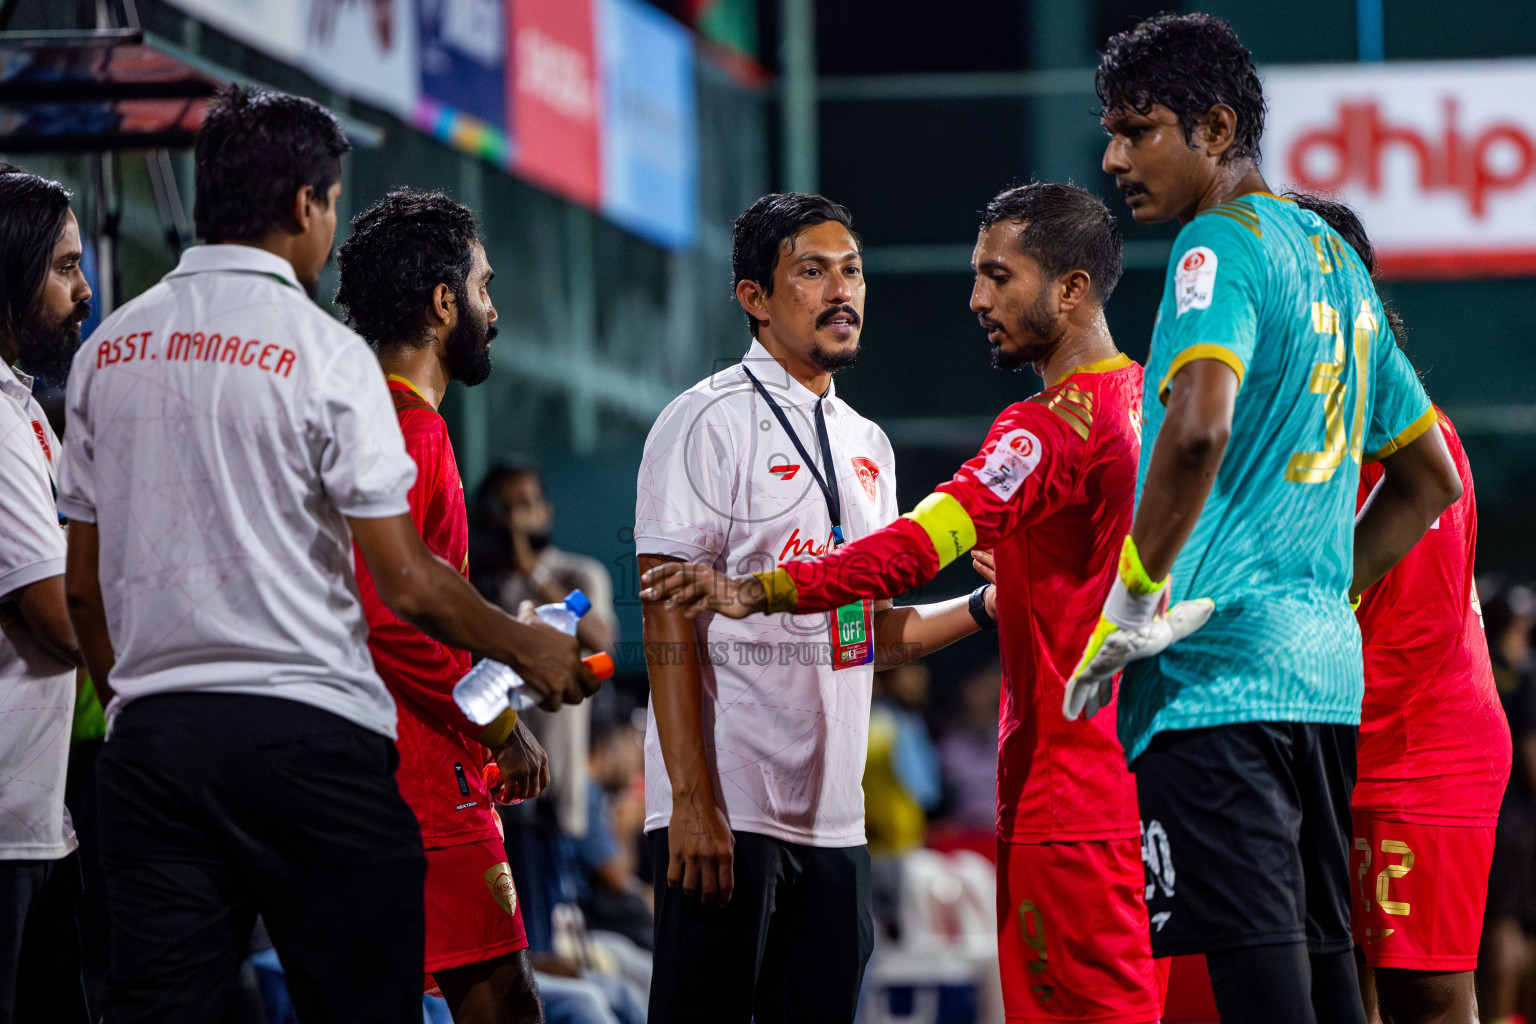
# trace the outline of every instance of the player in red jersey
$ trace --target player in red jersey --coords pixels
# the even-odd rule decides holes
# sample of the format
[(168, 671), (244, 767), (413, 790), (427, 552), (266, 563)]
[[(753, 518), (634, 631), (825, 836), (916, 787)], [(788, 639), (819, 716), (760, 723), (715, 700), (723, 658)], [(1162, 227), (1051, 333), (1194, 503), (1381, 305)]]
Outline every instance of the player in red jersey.
[[(1363, 593), (1357, 613), (1363, 640), (1365, 691), (1357, 750), (1357, 779), (1352, 798), (1352, 933), (1366, 965), (1359, 978), (1367, 1015), (1397, 1024), (1459, 1024), (1477, 1020), (1474, 980), (1498, 813), (1511, 768), (1511, 738), (1494, 681), (1475, 585), (1476, 509), (1471, 468), (1456, 430), (1444, 411), (1435, 410), (1464, 491), (1388, 575)], [(1293, 192), (1287, 197), (1320, 215), (1357, 251), (1368, 270), (1375, 272), (1376, 254), (1358, 219), (1346, 206)], [(1384, 478), (1379, 462), (1362, 465), (1357, 503), (1362, 509)], [(1391, 327), (1401, 343), (1402, 323), (1389, 308)]]
[(998, 777), (999, 951), (1009, 1021), (1085, 1020), (1145, 1024), (1161, 1017), (1161, 981), (1150, 951), (1135, 785), (1115, 734), (1113, 706), (1091, 719), (1067, 721), (1060, 712), (1066, 684), (1114, 577), (1121, 539), (1130, 525), (1139, 445), (1142, 369), (1116, 349), (1101, 310), (1120, 275), (1121, 235), (1101, 201), (1072, 186), (1037, 183), (1006, 191), (989, 203), (973, 257), (976, 279), (971, 305), (987, 332), (999, 369), (1033, 365), (1048, 386), (1000, 414), (979, 454), (910, 513), (891, 525), (820, 558), (784, 562), (774, 571), (733, 580), (701, 566), (664, 565), (647, 574), (645, 598), (739, 617), (765, 611), (823, 611), (863, 597), (888, 598), (930, 580), (940, 569), (971, 549), (991, 550), (1004, 672)]
[[(504, 800), (536, 796), (548, 782), (547, 759), (524, 725), (508, 714), (485, 730), (469, 722), (452, 699), (452, 686), (472, 667), (470, 653), (445, 646), (404, 622), (386, 608), (361, 558), (357, 560), (358, 583), (370, 626), (369, 646), (376, 668), (397, 700), (399, 764), (396, 775), (402, 794), (418, 816), (427, 853), (425, 973), (443, 994), (457, 1023), (530, 1024), (544, 1019), (527, 952), (528, 943), (496, 813), (481, 773), (490, 747), (505, 779)], [(353, 327), (378, 349), (407, 447), (419, 470), (409, 496), (412, 519), (430, 550), (462, 572), (468, 572), (468, 530), (464, 493), (445, 422), (436, 410), (450, 380), (474, 386), (487, 377), (496, 314), (486, 291), (492, 274), (471, 211), (440, 194), (397, 190), (354, 219), (351, 236), (337, 251), (341, 282), (336, 299)]]

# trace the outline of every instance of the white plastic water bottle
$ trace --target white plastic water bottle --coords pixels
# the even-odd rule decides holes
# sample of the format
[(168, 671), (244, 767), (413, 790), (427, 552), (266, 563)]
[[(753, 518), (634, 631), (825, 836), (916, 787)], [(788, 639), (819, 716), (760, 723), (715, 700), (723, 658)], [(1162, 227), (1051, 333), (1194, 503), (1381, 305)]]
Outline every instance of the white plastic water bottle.
[[(519, 713), (539, 703), (539, 695), (528, 689), (523, 679), (510, 667), (500, 662), (487, 658), (480, 661), (454, 686), (453, 697), (466, 716), (477, 725), (488, 725), (509, 706)], [(575, 636), (580, 618), (591, 609), (591, 601), (579, 590), (572, 590), (562, 602), (543, 605), (535, 609), (535, 614), (546, 624), (570, 636)]]

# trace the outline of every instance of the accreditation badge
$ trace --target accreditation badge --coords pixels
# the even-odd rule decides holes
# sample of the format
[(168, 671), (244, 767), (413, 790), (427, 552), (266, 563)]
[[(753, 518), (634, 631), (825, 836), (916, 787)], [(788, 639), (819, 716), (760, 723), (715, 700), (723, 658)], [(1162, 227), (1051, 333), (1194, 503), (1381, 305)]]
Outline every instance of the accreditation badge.
[(833, 670), (840, 670), (870, 663), (873, 659), (872, 624), (873, 600), (867, 598), (834, 609), (829, 622)]

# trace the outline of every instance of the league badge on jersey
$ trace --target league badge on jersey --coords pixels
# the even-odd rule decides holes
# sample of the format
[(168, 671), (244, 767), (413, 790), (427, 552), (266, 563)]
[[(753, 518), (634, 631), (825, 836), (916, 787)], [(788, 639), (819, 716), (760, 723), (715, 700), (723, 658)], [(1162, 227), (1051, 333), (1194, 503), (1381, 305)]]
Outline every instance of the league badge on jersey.
[(1218, 264), (1217, 254), (1208, 247), (1200, 246), (1189, 250), (1179, 258), (1175, 275), (1176, 315), (1180, 316), (1192, 309), (1206, 309), (1211, 305)]
[(1022, 483), (1035, 469), (1041, 459), (1041, 444), (1037, 436), (1025, 429), (1015, 429), (1004, 434), (975, 475), (978, 480), (1004, 501), (1008, 501)]
[(876, 500), (876, 480), (879, 474), (879, 465), (867, 457), (853, 457), (850, 459), (860, 483), (867, 496), (872, 503)]

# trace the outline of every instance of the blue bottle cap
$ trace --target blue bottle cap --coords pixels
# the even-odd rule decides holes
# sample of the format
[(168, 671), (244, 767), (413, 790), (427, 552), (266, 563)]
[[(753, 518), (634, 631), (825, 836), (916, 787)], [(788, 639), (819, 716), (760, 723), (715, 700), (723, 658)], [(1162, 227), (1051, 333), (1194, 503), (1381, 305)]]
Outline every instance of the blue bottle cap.
[(583, 617), (591, 608), (591, 602), (581, 590), (577, 589), (570, 592), (564, 600), (565, 606), (579, 618)]

